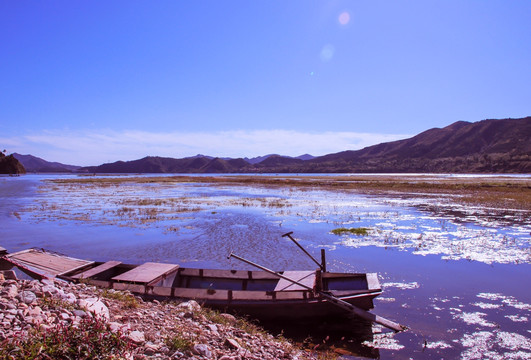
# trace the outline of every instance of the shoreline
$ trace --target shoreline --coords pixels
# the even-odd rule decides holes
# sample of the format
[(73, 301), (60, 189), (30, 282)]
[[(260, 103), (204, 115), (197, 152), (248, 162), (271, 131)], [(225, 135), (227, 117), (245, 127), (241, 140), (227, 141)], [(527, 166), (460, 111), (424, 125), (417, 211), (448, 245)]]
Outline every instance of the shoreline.
[[(93, 344), (86, 340), (85, 347), (94, 346), (106, 358), (145, 359), (211, 359), (226, 360), (249, 359), (289, 359), (314, 360), (318, 358), (317, 354), (302, 349), (282, 337), (276, 338), (253, 324), (228, 314), (219, 313), (202, 307), (193, 300), (181, 303), (173, 302), (146, 301), (125, 291), (105, 290), (83, 284), (73, 284), (58, 280), (17, 280), (12, 271), (2, 271), (0, 275), (0, 321), (3, 326), (0, 336), (0, 357), (28, 355), (32, 347), (42, 346), (36, 358), (47, 358), (54, 350), (56, 357), (62, 351), (72, 351), (75, 358), (90, 358), (90, 353), (85, 357), (71, 348), (78, 336), (90, 326), (90, 332), (97, 328), (99, 339)], [(41, 345), (54, 334), (63, 336), (64, 344), (54, 344), (48, 348)], [(114, 341), (108, 348), (100, 346), (107, 341)]]

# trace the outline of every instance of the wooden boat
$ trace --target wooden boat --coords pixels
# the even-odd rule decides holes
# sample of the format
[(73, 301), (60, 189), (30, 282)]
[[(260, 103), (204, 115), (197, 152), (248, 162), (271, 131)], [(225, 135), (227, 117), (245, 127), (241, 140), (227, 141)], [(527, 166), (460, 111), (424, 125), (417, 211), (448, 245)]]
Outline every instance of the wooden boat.
[(34, 277), (57, 277), (65, 280), (89, 283), (101, 287), (120, 290), (128, 290), (135, 294), (150, 298), (163, 299), (193, 299), (205, 306), (262, 319), (293, 319), (344, 316), (345, 312), (330, 302), (328, 298), (322, 296), (323, 292), (364, 310), (373, 309), (373, 299), (382, 293), (376, 273), (342, 273), (324, 272), (319, 269), (312, 271), (289, 271), (279, 272), (285, 279), (264, 271), (230, 270), (183, 268), (176, 264), (158, 263), (149, 262), (139, 265), (124, 264), (118, 261), (96, 262), (77, 259), (41, 250), (32, 249), (6, 255), (2, 259)]

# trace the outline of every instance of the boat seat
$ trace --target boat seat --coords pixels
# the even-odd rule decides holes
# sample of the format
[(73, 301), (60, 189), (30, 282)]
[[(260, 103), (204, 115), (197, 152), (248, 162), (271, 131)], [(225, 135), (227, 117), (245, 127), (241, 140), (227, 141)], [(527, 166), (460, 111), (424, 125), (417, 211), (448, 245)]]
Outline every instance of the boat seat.
[(109, 261), (88, 270), (73, 276), (71, 277), (74, 279), (78, 279), (89, 278), (108, 270), (122, 263), (119, 261)]
[[(314, 288), (316, 279), (316, 271), (284, 271), (283, 274), (286, 277), (298, 282), (311, 288)], [(285, 279), (280, 278), (274, 290), (275, 291), (294, 291), (309, 290), (297, 284), (295, 284)]]
[(177, 271), (180, 265), (173, 264), (148, 262), (134, 268), (131, 270), (119, 275), (112, 278), (112, 281), (141, 283), (148, 284), (172, 273)]

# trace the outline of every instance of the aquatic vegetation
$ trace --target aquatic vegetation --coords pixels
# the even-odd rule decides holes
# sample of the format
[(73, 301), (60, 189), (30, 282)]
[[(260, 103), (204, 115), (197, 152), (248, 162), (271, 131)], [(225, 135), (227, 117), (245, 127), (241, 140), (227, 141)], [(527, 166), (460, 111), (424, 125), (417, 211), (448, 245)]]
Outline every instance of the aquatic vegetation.
[(331, 230), (331, 234), (332, 233), (336, 235), (348, 234), (352, 234), (362, 236), (366, 236), (370, 233), (369, 232), (370, 229), (364, 227), (354, 228), (347, 228), (341, 227), (343, 228), (338, 228)]
[(482, 312), (474, 312), (472, 313), (462, 312), (454, 315), (454, 319), (459, 319), (463, 321), (465, 323), (469, 325), (477, 325), (485, 327), (496, 327), (496, 324), (488, 321), (483, 318), (488, 315), (487, 314)]
[(382, 284), (381, 283), (382, 287), (387, 288), (392, 287), (397, 288), (403, 290), (408, 290), (415, 289), (419, 288), (419, 284), (416, 282), (407, 283), (391, 282), (387, 282)]

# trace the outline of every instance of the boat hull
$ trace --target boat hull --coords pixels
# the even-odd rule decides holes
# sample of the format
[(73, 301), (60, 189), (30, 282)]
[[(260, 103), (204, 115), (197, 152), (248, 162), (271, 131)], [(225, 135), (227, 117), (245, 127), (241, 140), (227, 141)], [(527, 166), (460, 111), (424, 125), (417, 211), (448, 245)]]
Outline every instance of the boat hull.
[(339, 299), (365, 311), (373, 308), (373, 299), (382, 293), (376, 273), (331, 273), (318, 270), (308, 271), (285, 271), (277, 273), (261, 271), (182, 268), (178, 264), (156, 263), (145, 263), (141, 265), (123, 264), (119, 261), (95, 262), (77, 259), (36, 249), (31, 249), (8, 255), (1, 258), (36, 278), (56, 277), (71, 281), (82, 282), (105, 288), (128, 291), (140, 296), (162, 300), (194, 300), (203, 305), (217, 310), (249, 316), (253, 318), (273, 320), (288, 319), (313, 319), (337, 317), (345, 317), (345, 309), (327, 299)]

